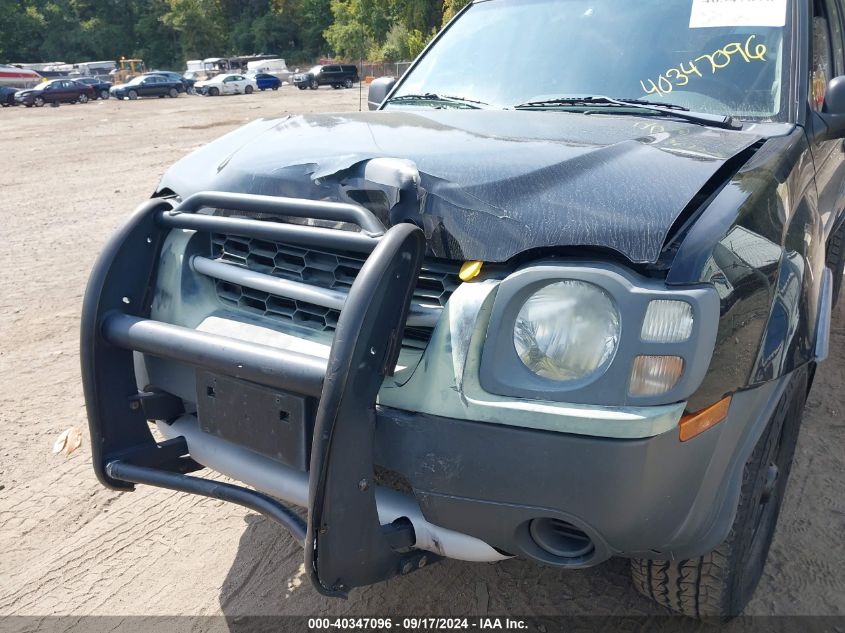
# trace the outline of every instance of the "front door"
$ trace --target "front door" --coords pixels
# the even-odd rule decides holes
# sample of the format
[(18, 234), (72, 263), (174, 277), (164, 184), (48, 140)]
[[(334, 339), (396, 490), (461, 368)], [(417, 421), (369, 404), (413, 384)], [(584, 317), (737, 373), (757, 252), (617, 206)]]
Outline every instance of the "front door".
[[(814, 7), (812, 47), (811, 107), (819, 111), (823, 103), (827, 84), (832, 78), (845, 75), (845, 39), (843, 39), (843, 16), (837, 0), (815, 0)], [(845, 199), (845, 141), (838, 139), (814, 144), (812, 149), (816, 170), (816, 179), (819, 195), (819, 212), (823, 221), (826, 240), (833, 228), (833, 223), (838, 216)]]

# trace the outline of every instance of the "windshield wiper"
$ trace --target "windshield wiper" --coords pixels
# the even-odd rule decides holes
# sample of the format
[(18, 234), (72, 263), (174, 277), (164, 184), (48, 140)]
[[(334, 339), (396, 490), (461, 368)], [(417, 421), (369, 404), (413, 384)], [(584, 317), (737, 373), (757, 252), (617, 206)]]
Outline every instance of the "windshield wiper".
[(390, 98), (387, 102), (438, 102), (458, 105), (473, 109), (481, 109), (482, 106), (489, 106), (490, 104), (480, 101), (464, 97), (445, 95), (441, 95), (434, 93), (423, 93), (419, 94), (406, 94)]
[(568, 97), (528, 102), (514, 106), (514, 109), (535, 109), (547, 107), (561, 106), (581, 107), (590, 108), (594, 106), (613, 108), (634, 108), (677, 118), (694, 123), (732, 130), (742, 130), (742, 123), (736, 120), (731, 116), (692, 112), (687, 108), (678, 105), (654, 102), (636, 99), (618, 99), (602, 96), (588, 96), (586, 97)]

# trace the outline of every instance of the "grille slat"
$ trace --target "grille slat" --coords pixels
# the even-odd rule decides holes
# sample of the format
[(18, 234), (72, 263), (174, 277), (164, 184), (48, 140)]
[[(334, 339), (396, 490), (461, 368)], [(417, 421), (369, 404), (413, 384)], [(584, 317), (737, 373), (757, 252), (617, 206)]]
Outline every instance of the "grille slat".
[[(217, 233), (211, 235), (211, 259), (291, 281), (347, 293), (365, 262), (365, 256), (350, 252), (336, 252)], [(339, 311), (310, 303), (279, 296), (224, 281), (217, 281), (216, 286), (218, 298), (226, 306), (321, 332), (334, 332), (339, 316)], [(415, 304), (443, 307), (460, 283), (458, 276), (459, 266), (453, 263), (426, 259), (413, 298)], [(403, 347), (413, 350), (425, 350), (432, 333), (431, 328), (407, 327)]]

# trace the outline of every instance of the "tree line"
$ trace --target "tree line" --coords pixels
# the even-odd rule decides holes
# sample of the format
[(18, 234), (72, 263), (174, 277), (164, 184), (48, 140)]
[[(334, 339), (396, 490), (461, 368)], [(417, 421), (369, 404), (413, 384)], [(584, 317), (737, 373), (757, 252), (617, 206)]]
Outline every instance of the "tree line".
[(326, 55), (348, 60), (395, 61), (411, 59), (417, 55), (441, 26), (470, 0), (0, 0), (0, 63), (63, 61), (69, 63), (134, 57), (144, 59), (150, 68), (182, 68), (186, 59), (258, 53), (276, 54), (294, 63), (308, 63)]

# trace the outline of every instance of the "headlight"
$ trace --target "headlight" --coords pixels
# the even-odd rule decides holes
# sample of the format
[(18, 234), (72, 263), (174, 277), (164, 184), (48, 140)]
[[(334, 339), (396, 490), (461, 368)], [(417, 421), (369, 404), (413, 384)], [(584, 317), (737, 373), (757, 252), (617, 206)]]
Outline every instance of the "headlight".
[(514, 329), (514, 342), (518, 356), (526, 367), (539, 376), (561, 382), (568, 382), (586, 379), (608, 367), (618, 347), (620, 335), (620, 315), (613, 300), (605, 291), (593, 284), (581, 281), (569, 280), (547, 285), (529, 297), (518, 314)]

